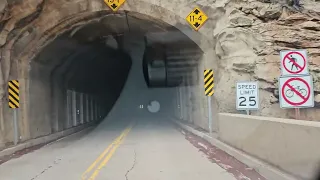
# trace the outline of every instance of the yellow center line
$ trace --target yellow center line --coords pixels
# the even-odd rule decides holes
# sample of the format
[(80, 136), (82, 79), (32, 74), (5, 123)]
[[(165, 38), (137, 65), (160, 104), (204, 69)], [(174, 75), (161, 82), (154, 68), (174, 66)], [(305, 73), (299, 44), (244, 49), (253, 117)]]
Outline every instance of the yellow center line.
[[(103, 152), (90, 166), (82, 175), (82, 180), (86, 179), (88, 173), (97, 165), (99, 161), (101, 161), (103, 157), (107, 154), (114, 144), (115, 143), (113, 143), (109, 145)], [(116, 139), (117, 140), (119, 137)]]
[(95, 179), (98, 175), (100, 171), (108, 162), (111, 158), (115, 152), (116, 150), (120, 145), (123, 141), (127, 134), (130, 132), (131, 128), (131, 126), (125, 133), (124, 137), (121, 139), (119, 141), (113, 148), (110, 152), (100, 164), (97, 169), (96, 169), (92, 175), (89, 179), (90, 180), (95, 180)]
[[(102, 153), (90, 166), (82, 175), (82, 180), (86, 179), (87, 178), (87, 174), (92, 171), (93, 167), (94, 169), (98, 163), (106, 156), (106, 158), (100, 164), (96, 169), (90, 178), (89, 178), (90, 180), (95, 179), (102, 167), (106, 165), (106, 164), (112, 156), (117, 148), (121, 143), (125, 136), (129, 133), (133, 126), (133, 123), (131, 123), (120, 135), (120, 136), (115, 139)], [(111, 148), (111, 152), (110, 150)]]

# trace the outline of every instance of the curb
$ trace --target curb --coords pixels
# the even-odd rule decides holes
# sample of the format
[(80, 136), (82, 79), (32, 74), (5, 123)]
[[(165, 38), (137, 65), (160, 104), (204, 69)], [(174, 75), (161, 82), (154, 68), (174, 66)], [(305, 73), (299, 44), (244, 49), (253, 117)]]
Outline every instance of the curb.
[(202, 138), (207, 141), (211, 144), (224, 151), (238, 160), (248, 166), (255, 169), (257, 172), (267, 179), (274, 180), (300, 180), (284, 172), (283, 172), (275, 167), (272, 166), (245, 153), (230, 146), (217, 139), (217, 135), (213, 135), (214, 137), (209, 136), (209, 135), (204, 133), (197, 130), (176, 120), (172, 120), (173, 122), (183, 129), (189, 132)]
[(32, 139), (17, 145), (16, 146), (7, 148), (1, 151), (0, 152), (0, 157), (2, 157), (13, 154), (18, 151), (35, 146), (41, 144), (46, 144), (60, 139), (74, 134), (79, 133), (87, 132), (90, 128), (96, 124), (96, 122), (91, 122), (75, 127), (71, 128), (52, 134), (44, 136), (34, 139)]

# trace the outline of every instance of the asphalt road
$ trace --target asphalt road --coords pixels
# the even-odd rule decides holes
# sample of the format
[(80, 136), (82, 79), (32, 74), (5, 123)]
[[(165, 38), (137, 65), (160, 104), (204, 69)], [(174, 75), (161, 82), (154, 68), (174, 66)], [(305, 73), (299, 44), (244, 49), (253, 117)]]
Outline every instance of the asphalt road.
[(61, 179), (76, 180), (81, 179), (104, 180), (140, 180), (144, 179), (153, 180), (192, 180), (196, 179), (207, 180), (217, 179), (222, 180), (235, 180), (236, 178), (218, 165), (209, 161), (204, 153), (200, 152), (169, 122), (162, 119), (119, 119), (112, 121), (105, 121), (88, 134), (78, 135), (74, 135), (48, 145), (40, 149), (15, 159), (10, 160), (0, 166), (0, 180), (54, 180)]

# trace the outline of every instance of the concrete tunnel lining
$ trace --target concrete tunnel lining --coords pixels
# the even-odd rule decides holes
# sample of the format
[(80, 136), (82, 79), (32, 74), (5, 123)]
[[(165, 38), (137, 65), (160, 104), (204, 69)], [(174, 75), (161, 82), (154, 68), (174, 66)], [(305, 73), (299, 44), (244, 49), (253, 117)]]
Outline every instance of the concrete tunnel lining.
[[(48, 46), (48, 51), (53, 52), (55, 54), (61, 54), (61, 60), (55, 59), (50, 63), (43, 64), (41, 60), (46, 58), (45, 51), (39, 54), (39, 58), (37, 58), (31, 63), (30, 80), (30, 106), (39, 108), (34, 108), (30, 109), (30, 116), (35, 118), (33, 120), (38, 120), (37, 124), (54, 122), (57, 121), (64, 121), (66, 105), (65, 98), (67, 89), (98, 96), (101, 100), (100, 103), (109, 102), (109, 104), (103, 104), (107, 108), (111, 108), (113, 103), (118, 96), (130, 67), (130, 59), (122, 54), (106, 47), (100, 48), (96, 45), (77, 47), (78, 51), (73, 49), (64, 51), (59, 48), (63, 47), (62, 42), (67, 43), (59, 39)], [(68, 128), (72, 125), (66, 124), (62, 122), (51, 131), (57, 131)], [(30, 132), (44, 133), (50, 130), (45, 128), (43, 132), (39, 132), (39, 128)], [(108, 80), (107, 84), (111, 84), (111, 86), (106, 86), (106, 80)], [(43, 127), (53, 127), (48, 125), (43, 125)], [(108, 61), (104, 60), (107, 55)], [(60, 58), (56, 55), (55, 58)], [(116, 80), (112, 78), (117, 77)]]
[[(49, 133), (63, 130), (72, 127), (72, 124), (63, 122), (66, 116), (66, 90), (71, 89), (82, 93), (95, 94), (98, 99), (104, 99), (100, 102), (105, 107), (110, 110), (120, 94), (122, 88), (126, 81), (125, 79), (129, 72), (132, 56), (130, 49), (126, 45), (124, 35), (129, 34), (135, 34), (138, 36), (146, 37), (146, 33), (160, 36), (164, 37), (167, 32), (163, 32), (163, 27), (159, 29), (158, 25), (152, 26), (140, 20), (129, 29), (125, 29), (120, 25), (108, 29), (105, 24), (91, 23), (84, 25), (76, 30), (71, 29), (58, 37), (44, 48), (31, 63), (30, 80), (30, 107), (29, 116), (33, 123), (46, 128), (30, 127), (31, 137), (37, 137)], [(176, 51), (175, 55), (183, 56), (183, 52), (181, 48), (188, 48), (185, 46), (181, 46), (181, 42), (172, 42), (173, 38), (161, 38), (161, 41), (150, 38), (154, 41), (162, 43), (170, 50), (166, 55)], [(166, 30), (173, 32), (175, 38), (177, 38), (177, 33), (184, 38), (183, 44), (190, 43), (193, 50), (196, 44), (183, 34), (172, 27), (168, 26)], [(120, 49), (114, 49), (114, 46), (108, 47), (104, 39), (100, 39), (111, 35), (115, 38)], [(198, 54), (192, 58), (200, 59), (202, 57)], [(107, 82), (108, 86), (101, 86), (102, 82)], [(142, 61), (139, 65), (140, 70), (142, 73)], [(167, 39), (171, 39), (171, 42), (163, 42)], [(197, 53), (203, 53), (199, 47)], [(140, 22), (146, 26), (139, 26)], [(113, 62), (110, 57), (115, 57)], [(111, 67), (107, 71), (106, 67)], [(141, 41), (146, 40), (143, 37)], [(103, 27), (104, 30), (98, 29)], [(187, 82), (190, 83), (192, 79)]]
[[(1, 58), (2, 80), (3, 85), (0, 90), (0, 93), (3, 98), (2, 109), (0, 112), (0, 122), (2, 130), (0, 140), (0, 149), (6, 143), (11, 143), (13, 138), (11, 121), (3, 121), (12, 118), (11, 110), (6, 106), (6, 82), (11, 79), (18, 79), (20, 83), (21, 103), (18, 119), (21, 142), (28, 140), (36, 137), (30, 135), (32, 126), (38, 126), (33, 122), (34, 118), (29, 114), (31, 96), (30, 90), (30, 76), (31, 60), (51, 42), (66, 31), (85, 25), (91, 22), (99, 22), (103, 16), (116, 15), (106, 5), (102, 0), (83, 0), (66, 2), (61, 0), (58, 0), (53, 3), (41, 1), (38, 1), (31, 4), (27, 1), (15, 4), (13, 10), (15, 14), (22, 14), (3, 27), (9, 31), (2, 31), (3, 38), (1, 44), (3, 45)], [(179, 2), (178, 6), (173, 2), (163, 1), (155, 2), (140, 0), (127, 1), (116, 14), (120, 17), (124, 17), (127, 14), (129, 18), (133, 17), (151, 22), (155, 22), (162, 27), (166, 27), (169, 25), (181, 31), (198, 45), (204, 53), (200, 66), (199, 77), (203, 74), (201, 70), (206, 67), (212, 67), (215, 71), (215, 76), (218, 84), (219, 78), (219, 72), (217, 60), (215, 53), (215, 41), (212, 30), (216, 27), (223, 8), (212, 5), (200, 4), (201, 7), (210, 17), (205, 26), (196, 32), (185, 22), (185, 17), (192, 9), (189, 2)], [(204, 128), (206, 126), (205, 109), (204, 97), (202, 95), (203, 84), (200, 80), (198, 86), (192, 87), (190, 91), (194, 92), (199, 99), (195, 102), (198, 108), (192, 109), (185, 103), (185, 113), (188, 119), (195, 119), (200, 126)], [(214, 111), (218, 110), (217, 104), (213, 105)], [(19, 22), (20, 28), (14, 25), (15, 22)]]

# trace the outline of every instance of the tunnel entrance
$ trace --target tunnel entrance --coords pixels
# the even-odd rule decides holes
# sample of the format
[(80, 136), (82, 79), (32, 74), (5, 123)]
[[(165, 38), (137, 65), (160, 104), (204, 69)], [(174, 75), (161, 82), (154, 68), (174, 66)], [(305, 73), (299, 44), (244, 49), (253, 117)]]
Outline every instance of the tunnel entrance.
[[(74, 27), (60, 35), (44, 48), (31, 62), (30, 79), (29, 85), (30, 89), (30, 103), (29, 117), (33, 122), (47, 128), (35, 129), (31, 128), (32, 136), (35, 137), (45, 133), (59, 131), (98, 119), (102, 119), (106, 115), (110, 116), (118, 114), (128, 117), (151, 117), (169, 116), (173, 115), (176, 104), (173, 100), (176, 95), (176, 87), (183, 86), (189, 86), (199, 81), (199, 71), (198, 64), (203, 53), (199, 47), (184, 34), (174, 27), (158, 20), (153, 20), (149, 17), (139, 18), (142, 14), (134, 15), (107, 14), (98, 20)], [(150, 112), (147, 108), (151, 100), (161, 103), (161, 108), (155, 113)]]

